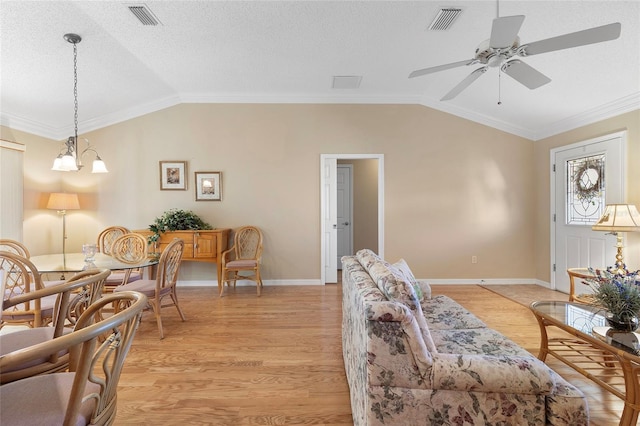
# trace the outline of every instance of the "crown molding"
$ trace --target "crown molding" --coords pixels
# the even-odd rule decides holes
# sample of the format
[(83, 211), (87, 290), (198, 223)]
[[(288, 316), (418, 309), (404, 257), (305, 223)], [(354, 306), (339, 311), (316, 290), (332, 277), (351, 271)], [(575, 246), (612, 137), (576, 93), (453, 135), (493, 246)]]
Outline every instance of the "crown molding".
[(534, 140), (539, 140), (600, 121), (606, 119), (629, 112), (640, 109), (640, 91), (632, 94), (573, 116), (555, 122), (545, 127), (544, 131), (536, 133)]
[[(311, 94), (293, 95), (280, 95), (258, 94), (248, 95), (226, 94), (189, 94), (173, 95), (141, 104), (136, 106), (81, 122), (79, 126), (83, 133), (99, 129), (180, 104), (187, 103), (210, 103), (219, 104), (223, 103), (268, 104), (397, 104), (404, 105), (417, 104), (450, 114), (518, 136), (535, 141), (621, 114), (640, 109), (640, 91), (630, 95), (565, 119), (560, 120), (545, 127), (543, 132), (518, 126), (472, 111), (422, 96), (358, 95), (315, 95)], [(24, 117), (4, 113), (0, 115), (0, 124), (11, 128), (54, 140), (64, 140), (73, 130), (71, 125), (60, 128), (33, 121)]]
[(7, 113), (2, 113), (0, 116), (0, 125), (5, 126), (10, 128), (46, 138), (58, 140), (63, 139), (56, 136), (61, 133), (63, 129), (58, 128), (41, 123), (36, 122), (27, 118)]
[[(87, 120), (81, 121), (78, 124), (80, 134), (103, 128), (115, 124), (132, 119), (157, 111), (182, 103), (180, 97), (176, 96), (171, 96), (135, 106), (124, 110)], [(6, 126), (11, 128), (58, 141), (64, 140), (70, 135), (72, 135), (74, 130), (72, 125), (61, 127), (50, 126), (12, 114), (2, 113), (0, 116), (0, 125)]]
[(504, 121), (494, 119), (485, 115), (481, 114), (440, 101), (424, 97), (421, 102), (422, 105), (466, 119), (481, 124), (518, 136), (531, 140), (536, 134), (530, 129), (513, 125)]

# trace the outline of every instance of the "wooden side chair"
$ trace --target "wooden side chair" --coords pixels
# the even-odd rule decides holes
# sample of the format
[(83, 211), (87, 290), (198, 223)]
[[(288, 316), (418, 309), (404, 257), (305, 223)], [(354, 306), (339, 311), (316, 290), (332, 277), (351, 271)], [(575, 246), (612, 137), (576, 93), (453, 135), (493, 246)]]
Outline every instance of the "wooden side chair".
[[(121, 292), (107, 295), (90, 305), (78, 320), (74, 330), (69, 334), (10, 353), (0, 357), (0, 370), (8, 369), (63, 351), (69, 351), (69, 371), (29, 377), (0, 386), (0, 409), (3, 426), (44, 424), (51, 425), (109, 425), (115, 420), (117, 408), (117, 387), (125, 359), (130, 349), (146, 300), (144, 295), (134, 292)], [(114, 304), (120, 307), (115, 314), (107, 317), (103, 315), (103, 310)]]
[[(134, 233), (127, 233), (118, 237), (111, 246), (110, 250), (110, 254), (122, 263), (127, 263), (134, 264), (143, 261), (147, 256), (147, 249), (148, 245), (146, 239), (142, 235)], [(119, 285), (126, 284), (143, 278), (143, 270), (139, 268), (137, 269), (128, 269), (120, 271), (113, 271), (105, 283), (105, 291), (110, 292)]]
[[(44, 285), (40, 274), (34, 264), (27, 258), (12, 252), (0, 251), (0, 268), (3, 272), (3, 278), (5, 282), (4, 299), (15, 297), (43, 289)], [(42, 298), (38, 298), (4, 308), (0, 324), (0, 328), (7, 324), (25, 324), (31, 327), (39, 327), (46, 324), (52, 320), (56, 297), (55, 295)]]
[[(164, 250), (161, 255), (157, 266), (156, 279), (143, 279), (119, 286), (114, 289), (114, 293), (125, 291), (135, 291), (140, 292), (146, 295), (148, 299), (148, 305), (154, 312), (160, 335), (160, 339), (164, 338), (161, 314), (161, 308), (171, 306), (175, 306), (182, 320), (185, 321), (185, 317), (179, 305), (176, 290), (176, 286), (180, 264), (182, 259), (184, 248), (184, 241), (180, 239), (174, 239)], [(163, 301), (168, 302), (163, 305)]]
[(120, 226), (110, 226), (101, 231), (98, 236), (97, 241), (97, 245), (99, 252), (109, 255), (111, 255), (111, 251), (113, 244), (117, 238), (123, 235), (127, 234), (131, 232), (130, 230), (124, 227)]
[(237, 279), (243, 279), (255, 281), (257, 286), (257, 293), (260, 297), (263, 283), (260, 274), (261, 259), (263, 246), (262, 245), (262, 233), (256, 226), (245, 226), (238, 229), (235, 233), (233, 246), (222, 254), (222, 260), (221, 264), (222, 272), (222, 282), (220, 286), (220, 297), (223, 297), (224, 287), (224, 283), (228, 286), (232, 283), (235, 289)]
[[(0, 335), (0, 356), (60, 337), (67, 331), (65, 327), (73, 326), (85, 310), (94, 302), (101, 297), (103, 284), (110, 271), (97, 269), (81, 272), (61, 284), (20, 295), (3, 301), (3, 307), (7, 308), (24, 303), (29, 300), (41, 299), (51, 296), (57, 296), (53, 322), (51, 326), (39, 327), (16, 331)], [(17, 380), (41, 374), (47, 374), (67, 369), (69, 360), (68, 351), (64, 350), (29, 361), (23, 365), (17, 364), (0, 370), (0, 385)]]

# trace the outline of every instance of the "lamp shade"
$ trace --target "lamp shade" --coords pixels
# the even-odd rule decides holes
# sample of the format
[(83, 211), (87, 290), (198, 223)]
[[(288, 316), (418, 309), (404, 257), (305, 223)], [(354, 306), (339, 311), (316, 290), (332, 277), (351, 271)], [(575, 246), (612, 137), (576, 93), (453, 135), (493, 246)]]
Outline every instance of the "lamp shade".
[(596, 224), (592, 226), (592, 230), (599, 231), (624, 232), (640, 232), (640, 214), (635, 205), (629, 204), (611, 204), (605, 206), (605, 212)]
[(48, 200), (47, 209), (58, 210), (76, 210), (80, 208), (77, 194), (73, 193), (51, 193)]

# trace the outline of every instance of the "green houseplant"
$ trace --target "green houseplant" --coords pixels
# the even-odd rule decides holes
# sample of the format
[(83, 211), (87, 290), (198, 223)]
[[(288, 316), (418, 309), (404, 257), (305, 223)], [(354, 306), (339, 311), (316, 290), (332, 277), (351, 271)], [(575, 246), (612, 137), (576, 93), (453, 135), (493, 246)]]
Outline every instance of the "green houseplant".
[(211, 225), (206, 222), (193, 212), (189, 210), (175, 209), (171, 209), (165, 212), (154, 220), (154, 222), (147, 228), (154, 233), (148, 237), (148, 243), (154, 245), (160, 240), (160, 234), (168, 231), (191, 230), (208, 230), (213, 229)]
[(638, 327), (640, 315), (640, 271), (627, 273), (623, 275), (599, 270), (589, 269), (595, 277), (587, 280), (588, 283), (593, 290), (594, 304), (606, 311), (605, 315), (610, 326), (616, 330), (625, 331), (635, 331)]

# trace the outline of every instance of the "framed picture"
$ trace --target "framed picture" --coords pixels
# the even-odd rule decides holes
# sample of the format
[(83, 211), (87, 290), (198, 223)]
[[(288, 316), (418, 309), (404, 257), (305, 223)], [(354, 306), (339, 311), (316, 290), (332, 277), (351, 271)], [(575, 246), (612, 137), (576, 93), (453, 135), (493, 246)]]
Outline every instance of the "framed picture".
[(187, 161), (160, 161), (160, 190), (187, 190)]
[(195, 181), (196, 201), (221, 201), (221, 192), (222, 186), (221, 182), (222, 172), (195, 172)]

